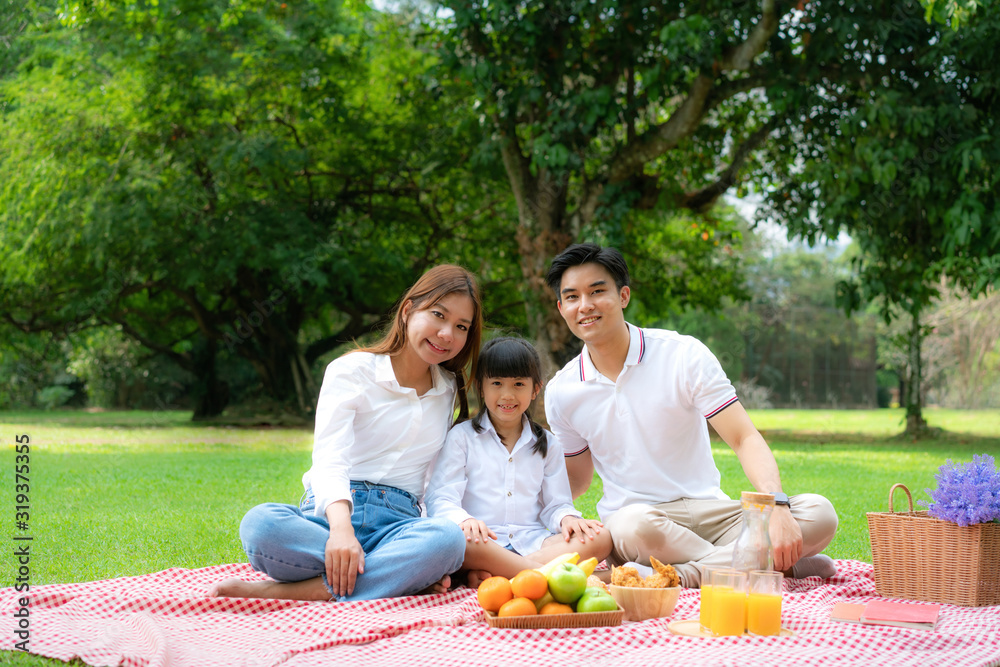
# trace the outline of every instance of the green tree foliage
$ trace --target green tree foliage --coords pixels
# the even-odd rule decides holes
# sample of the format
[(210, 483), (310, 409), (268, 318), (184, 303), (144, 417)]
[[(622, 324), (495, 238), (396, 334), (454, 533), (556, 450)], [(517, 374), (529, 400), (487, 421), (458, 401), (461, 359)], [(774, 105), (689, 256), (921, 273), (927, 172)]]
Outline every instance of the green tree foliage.
[[(755, 150), (774, 128), (764, 89), (784, 77), (771, 52), (792, 48), (793, 34), (780, 26), (792, 10), (769, 1), (762, 4), (711, 2), (696, 6), (629, 0), (502, 0), (498, 2), (440, 2), (445, 9), (442, 46), (446, 68), (474, 86), (483, 101), (482, 116), (490, 139), (499, 149), (518, 211), (517, 238), (528, 295), (528, 321), (543, 350), (557, 361), (566, 354), (569, 334), (559, 322), (543, 279), (549, 259), (569, 243), (584, 240), (613, 241), (628, 246), (636, 228), (648, 231), (649, 223), (671, 220), (673, 212), (708, 212), (721, 194), (737, 182), (740, 169), (751, 162)], [(722, 290), (696, 293), (699, 275), (674, 283), (673, 301), (719, 299)], [(648, 271), (670, 273), (670, 258), (638, 253), (632, 258), (653, 263)], [(671, 242), (697, 244), (701, 238), (670, 235)], [(711, 226), (718, 220), (708, 215), (698, 224)]]
[[(849, 254), (830, 249), (818, 251), (777, 243), (750, 231), (738, 258), (746, 269), (749, 298), (739, 303), (729, 299), (717, 313), (696, 309), (663, 320), (662, 325), (699, 338), (711, 348), (736, 384), (742, 401), (757, 407), (876, 407), (876, 383), (875, 317), (863, 313), (850, 319), (835, 305), (836, 283), (850, 274)], [(758, 404), (754, 405), (754, 395), (759, 396)]]
[(920, 7), (914, 2), (854, 6), (853, 48), (842, 49), (843, 39), (824, 45), (823, 21), (808, 10), (802, 26), (816, 34), (808, 48), (826, 49), (825, 67), (844, 73), (853, 84), (837, 82), (808, 94), (804, 99), (816, 112), (775, 146), (798, 147), (801, 159), (795, 163), (775, 161), (781, 186), (770, 192), (770, 210), (794, 232), (811, 241), (848, 232), (860, 247), (854, 278), (840, 283), (839, 302), (850, 312), (878, 299), (888, 320), (896, 307), (910, 315), (907, 405), (909, 434), (919, 434), (925, 426), (921, 415), (920, 374), (923, 312), (937, 296), (942, 277), (975, 296), (1000, 280), (1000, 211), (996, 197), (1000, 183), (1000, 133), (998, 129), (998, 76), (991, 60), (1000, 17), (995, 10), (978, 12), (974, 21), (956, 32), (926, 21)]
[(505, 195), (494, 188), (488, 159), (473, 170), (478, 133), (469, 101), (426, 73), (434, 58), (410, 44), (410, 26), (359, 4), (167, 0), (147, 5), (98, 2), (67, 6), (55, 23), (40, 11), (30, 36), (35, 46), (0, 87), (6, 107), (0, 121), (0, 249), (8, 260), (0, 270), (6, 324), (24, 331), (52, 330), (70, 334), (90, 326), (111, 326), (198, 376), (203, 399), (195, 416), (216, 414), (226, 404), (227, 386), (216, 370), (218, 355), (239, 355), (254, 366), (264, 390), (277, 400), (297, 396), (300, 410), (311, 409), (312, 361), (378, 325), (406, 285), (433, 263), (447, 259), (487, 265), (489, 280), (507, 280), (510, 262), (485, 260), (512, 245), (493, 232), (507, 205)]

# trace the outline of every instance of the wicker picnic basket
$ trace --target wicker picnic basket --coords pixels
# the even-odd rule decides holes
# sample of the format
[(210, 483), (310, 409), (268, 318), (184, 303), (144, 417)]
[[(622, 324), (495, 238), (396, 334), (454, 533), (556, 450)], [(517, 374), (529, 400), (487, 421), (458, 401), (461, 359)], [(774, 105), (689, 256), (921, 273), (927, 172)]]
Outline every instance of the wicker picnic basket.
[[(913, 511), (912, 495), (904, 484), (895, 484), (889, 491), (889, 512), (867, 512), (877, 594), (881, 596), (976, 607), (1000, 604), (1000, 523), (987, 523), (961, 527), (954, 523), (930, 517), (927, 511)], [(892, 495), (900, 487), (907, 496), (909, 512), (893, 512)]]
[(557, 614), (545, 615), (515, 616), (499, 617), (493, 612), (486, 612), (486, 620), (489, 627), (496, 628), (519, 629), (560, 628), (602, 627), (611, 627), (621, 625), (624, 614), (623, 608), (618, 604), (618, 609), (611, 611)]

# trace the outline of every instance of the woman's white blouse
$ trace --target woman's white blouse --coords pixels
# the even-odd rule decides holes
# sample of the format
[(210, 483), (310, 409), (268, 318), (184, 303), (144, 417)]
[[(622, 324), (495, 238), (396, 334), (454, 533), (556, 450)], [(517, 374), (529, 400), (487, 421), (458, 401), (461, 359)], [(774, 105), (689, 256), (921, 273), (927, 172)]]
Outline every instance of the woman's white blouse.
[(484, 521), (497, 536), (497, 542), (502, 546), (510, 545), (524, 556), (537, 550), (545, 538), (560, 531), (560, 524), (565, 515), (581, 516), (573, 505), (562, 449), (554, 436), (547, 432), (548, 451), (544, 458), (531, 450), (536, 440), (525, 417), (521, 435), (511, 453), (507, 450), (487, 416), (482, 421), (483, 433), (476, 433), (470, 421), (464, 422), (451, 429), (443, 449), (433, 467), (426, 495), (427, 512), (431, 516), (444, 517), (459, 523), (471, 517)]
[(328, 364), (317, 404), (312, 466), (303, 476), (303, 485), (315, 494), (317, 516), (324, 516), (329, 503), (346, 499), (353, 510), (350, 492), (350, 481), (366, 481), (400, 488), (421, 499), (429, 467), (443, 445), (453, 418), (456, 389), (453, 374), (435, 365), (431, 366), (433, 387), (420, 397), (414, 389), (401, 387), (395, 377), (389, 356), (353, 351)]

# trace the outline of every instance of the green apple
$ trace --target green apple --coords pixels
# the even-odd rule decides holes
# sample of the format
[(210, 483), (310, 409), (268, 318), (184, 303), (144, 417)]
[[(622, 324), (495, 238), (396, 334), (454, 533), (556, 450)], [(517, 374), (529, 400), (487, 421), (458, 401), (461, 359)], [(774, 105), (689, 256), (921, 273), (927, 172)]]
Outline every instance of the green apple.
[(580, 597), (580, 599), (597, 595), (610, 595), (607, 591), (601, 588), (594, 586), (588, 586)]
[(569, 604), (575, 602), (583, 593), (586, 588), (587, 576), (581, 568), (574, 564), (564, 563), (555, 568), (547, 577), (549, 590), (555, 600), (562, 603)]
[(577, 604), (576, 609), (577, 613), (613, 611), (618, 609), (617, 603), (612, 596), (596, 588), (597, 592), (595, 594), (585, 595), (581, 597)]

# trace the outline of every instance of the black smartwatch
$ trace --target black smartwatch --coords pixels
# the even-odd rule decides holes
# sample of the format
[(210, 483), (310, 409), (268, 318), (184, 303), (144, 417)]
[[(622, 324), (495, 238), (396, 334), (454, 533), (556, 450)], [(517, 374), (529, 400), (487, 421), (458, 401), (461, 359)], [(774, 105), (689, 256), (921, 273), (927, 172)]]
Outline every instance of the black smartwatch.
[(787, 494), (781, 492), (777, 492), (773, 494), (774, 496), (774, 502), (776, 506), (783, 506), (790, 507), (790, 502)]

